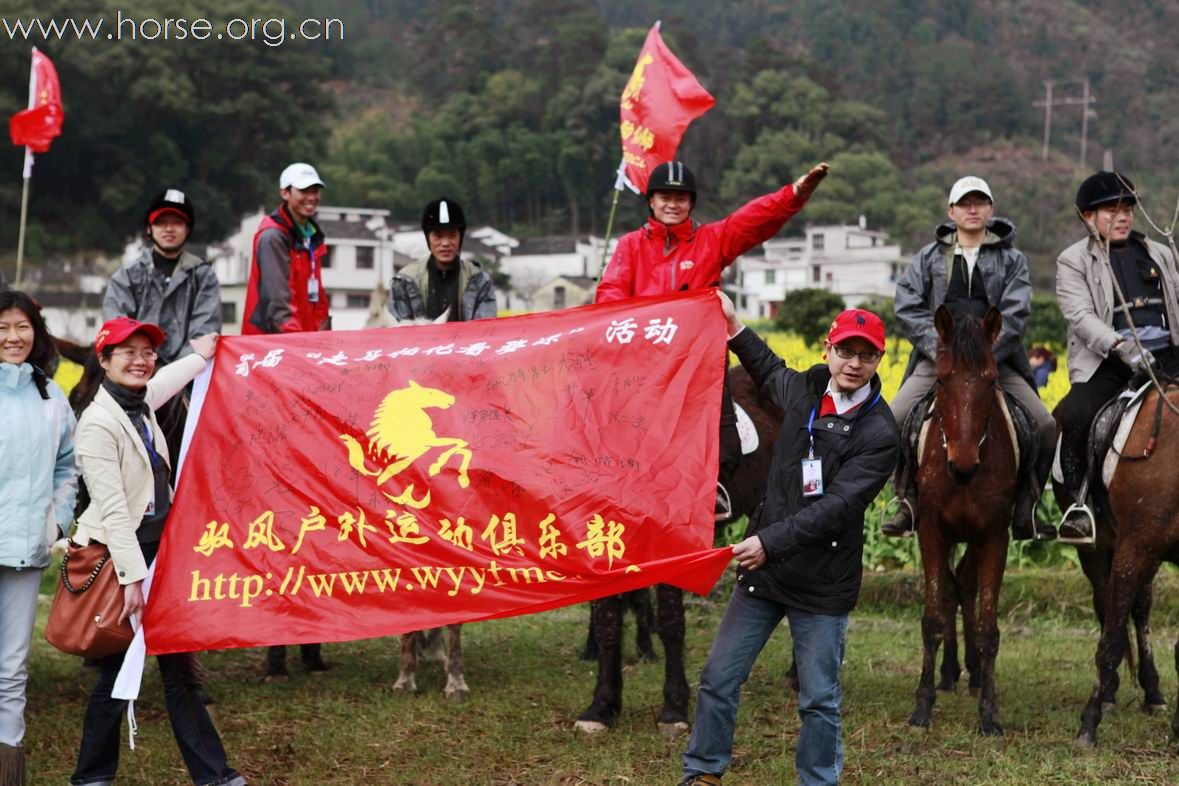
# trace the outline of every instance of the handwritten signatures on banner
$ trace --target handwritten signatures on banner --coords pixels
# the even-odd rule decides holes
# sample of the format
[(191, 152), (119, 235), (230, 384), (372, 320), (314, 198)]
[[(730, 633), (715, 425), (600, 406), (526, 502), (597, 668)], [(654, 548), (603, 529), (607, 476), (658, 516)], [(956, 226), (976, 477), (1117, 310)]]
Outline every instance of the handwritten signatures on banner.
[[(451, 598), (464, 588), (472, 595), (480, 594), (490, 578), (493, 586), (567, 581), (566, 574), (553, 570), (570, 557), (569, 545), (593, 559), (605, 556), (608, 570), (625, 557), (626, 524), (610, 520), (596, 513), (583, 525), (581, 539), (571, 545), (557, 523), (555, 514), (550, 513), (537, 523), (535, 542), (538, 562), (522, 567), (501, 566), (493, 558), (482, 565), (396, 567), (308, 574), (305, 565), (288, 565), (285, 574), (202, 573), (201, 569), (193, 570), (189, 601), (229, 600), (250, 608), (259, 597), (297, 595), (305, 584), (314, 597), (332, 597), (338, 582), (345, 595), (402, 591), (445, 589)], [(434, 538), (475, 554), (477, 540), (479, 552), (501, 557), (524, 556), (527, 545), (515, 513), (492, 514), (485, 525), (470, 526), (463, 516), (442, 519), (424, 528), (413, 508), (389, 509), (382, 518), (359, 508), (328, 516), (313, 504), (298, 525), (298, 532), (276, 532), (275, 512), (267, 509), (240, 529), (227, 522), (209, 521), (192, 550), (209, 559), (221, 550), (264, 550), (298, 556), (309, 538), (329, 538), (329, 543), (349, 541), (367, 551), (372, 541), (382, 538), (395, 545), (420, 546)], [(626, 573), (640, 572), (638, 565), (627, 565)]]
[[(529, 340), (521, 339), (508, 340), (493, 349), (491, 344), (481, 341), (459, 346), (452, 342), (426, 347), (403, 347), (387, 352), (382, 349), (370, 349), (355, 357), (341, 351), (331, 354), (320, 352), (305, 353), (306, 358), (315, 361), (316, 366), (329, 365), (339, 367), (407, 357), (436, 357), (453, 355), (478, 357), (487, 352), (501, 357), (529, 347), (549, 346), (558, 342), (561, 338), (584, 332), (587, 328), (577, 327), (564, 332)], [(619, 320), (612, 320), (604, 333), (605, 343), (625, 345), (632, 343), (641, 329), (643, 339), (652, 344), (671, 345), (679, 327), (671, 317), (650, 319), (645, 327), (641, 328), (634, 318), (629, 317)], [(259, 359), (257, 353), (248, 352), (239, 355), (235, 365), (235, 375), (245, 377), (258, 368), (276, 368), (285, 359), (287, 350), (280, 348), (271, 350)]]

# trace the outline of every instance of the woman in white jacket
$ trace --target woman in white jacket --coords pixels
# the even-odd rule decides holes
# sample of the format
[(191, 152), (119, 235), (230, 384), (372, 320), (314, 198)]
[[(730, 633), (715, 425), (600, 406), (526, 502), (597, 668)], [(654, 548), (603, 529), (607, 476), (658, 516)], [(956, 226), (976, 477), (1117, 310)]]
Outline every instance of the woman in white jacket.
[[(156, 326), (121, 317), (106, 322), (95, 339), (95, 349), (105, 373), (101, 388), (79, 420), (76, 442), (77, 457), (91, 500), (79, 517), (74, 540), (82, 545), (97, 541), (108, 546), (119, 583), (125, 588), (122, 618), (140, 617), (145, 603), (141, 587), (157, 551), (173, 496), (169, 483), (170, 456), (154, 412), (201, 372), (216, 349), (216, 333), (192, 340), (193, 353), (162, 368), (154, 378), (157, 352), (165, 334)], [(203, 702), (194, 657), (190, 652), (158, 657), (164, 685), (167, 710), (180, 751), (193, 782), (200, 785), (245, 784), (244, 779), (228, 765), (224, 748)], [(104, 659), (86, 713), (78, 762), (71, 784), (112, 784), (118, 768), (121, 725), (127, 702), (111, 698), (111, 692), (124, 656), (120, 654)]]
[(63, 391), (44, 373), (57, 353), (35, 301), (21, 291), (0, 291), (0, 510), (4, 511), (0, 521), (0, 786), (20, 786), (24, 783), (25, 759), (21, 745), (25, 731), (24, 714), (28, 657), (34, 626), (42, 570), (49, 564), (48, 542), (64, 536), (72, 518), (77, 487), (73, 437), (75, 421)]

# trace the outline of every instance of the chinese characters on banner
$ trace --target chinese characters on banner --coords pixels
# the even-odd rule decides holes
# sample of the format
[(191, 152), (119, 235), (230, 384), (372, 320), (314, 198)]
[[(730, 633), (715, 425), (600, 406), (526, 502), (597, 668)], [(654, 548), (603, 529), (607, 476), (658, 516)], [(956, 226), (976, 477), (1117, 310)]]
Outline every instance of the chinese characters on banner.
[(369, 638), (442, 625), (537, 612), (663, 581), (700, 593), (710, 589), (730, 559), (729, 549), (711, 549), (718, 454), (717, 435), (727, 333), (713, 293), (695, 292), (522, 317), (397, 329), (223, 338), (161, 546), (144, 625), (150, 653)]
[(645, 193), (651, 170), (661, 163), (674, 159), (683, 134), (692, 121), (705, 113), (715, 104), (715, 100), (666, 46), (656, 24), (649, 32), (620, 100), (620, 131), (627, 178), (640, 193)]

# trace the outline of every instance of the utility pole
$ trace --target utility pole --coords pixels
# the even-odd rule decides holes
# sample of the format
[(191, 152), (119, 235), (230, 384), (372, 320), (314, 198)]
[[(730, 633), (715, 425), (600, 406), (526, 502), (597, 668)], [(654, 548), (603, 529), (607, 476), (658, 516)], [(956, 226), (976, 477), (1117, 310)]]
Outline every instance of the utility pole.
[[(1052, 116), (1052, 107), (1057, 106), (1067, 106), (1080, 105), (1082, 109), (1082, 120), (1080, 162), (1084, 166), (1087, 150), (1088, 122), (1090, 115), (1096, 116), (1090, 105), (1096, 103), (1096, 98), (1091, 95), (1089, 78), (1066, 80), (1058, 83), (1054, 80), (1044, 80), (1045, 99), (1033, 102), (1033, 106), (1045, 108), (1044, 132), (1044, 138), (1042, 150), (1042, 158), (1047, 160), (1049, 154)], [(1082, 97), (1074, 97), (1054, 98), (1054, 88), (1057, 84), (1082, 86)]]

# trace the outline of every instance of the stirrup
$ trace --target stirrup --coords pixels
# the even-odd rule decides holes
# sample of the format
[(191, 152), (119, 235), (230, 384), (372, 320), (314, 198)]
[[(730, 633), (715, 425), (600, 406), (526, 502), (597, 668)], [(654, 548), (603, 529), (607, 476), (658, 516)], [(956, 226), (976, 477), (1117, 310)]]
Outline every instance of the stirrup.
[(716, 503), (714, 513), (714, 520), (718, 522), (726, 521), (732, 517), (732, 507), (731, 500), (726, 488), (718, 481)]
[[(1063, 514), (1061, 523), (1058, 527), (1058, 542), (1073, 545), (1093, 545), (1096, 541), (1096, 522), (1094, 514), (1088, 505), (1082, 502), (1072, 504)], [(1083, 514), (1088, 518), (1090, 535), (1086, 537), (1065, 537), (1065, 523), (1073, 512)]]
[[(902, 496), (898, 496), (891, 499), (884, 507), (881, 512), (880, 531), (887, 537), (899, 537), (908, 538), (914, 536), (916, 529), (916, 512), (912, 504), (907, 497)], [(902, 505), (908, 509), (910, 517), (910, 525), (908, 529), (903, 532), (897, 532), (893, 533), (886, 530), (886, 526), (889, 522), (885, 520), (886, 511), (894, 502), (898, 503), (898, 508)]]

